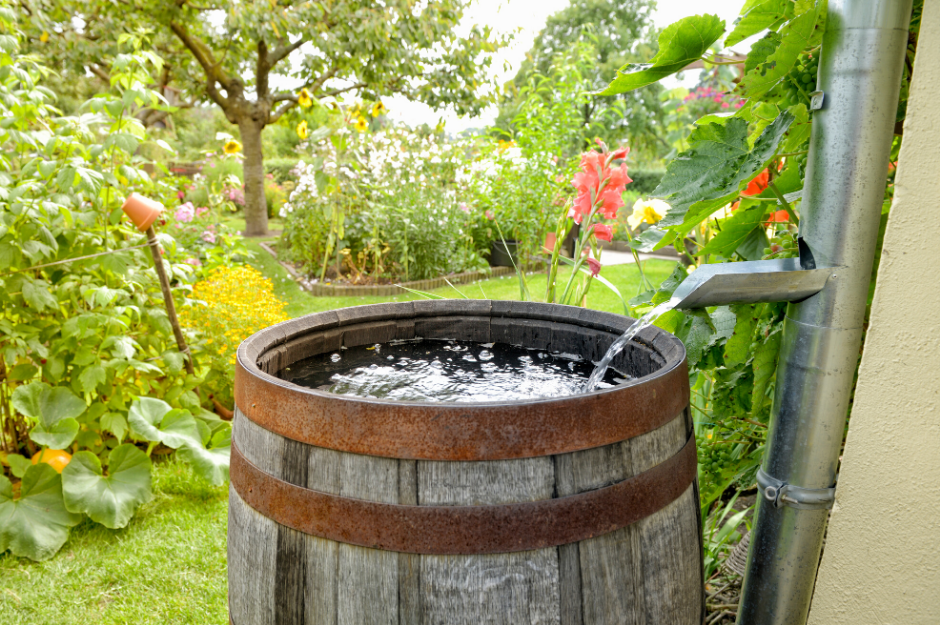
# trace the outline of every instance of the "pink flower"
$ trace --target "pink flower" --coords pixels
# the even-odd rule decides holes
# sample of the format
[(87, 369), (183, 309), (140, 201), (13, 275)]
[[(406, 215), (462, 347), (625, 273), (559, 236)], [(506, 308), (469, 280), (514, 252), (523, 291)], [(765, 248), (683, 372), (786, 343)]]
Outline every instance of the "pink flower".
[(216, 234), (210, 231), (211, 230), (207, 230), (202, 233), (201, 238), (206, 242), (212, 244), (216, 242)]
[(724, 101), (721, 105), (721, 106), (722, 109), (726, 109), (730, 107), (729, 103), (725, 102)]
[(460, 202), (457, 207), (462, 211), (468, 215), (471, 211), (470, 207), (464, 202)]
[[(627, 166), (623, 162), (619, 167), (601, 169), (608, 160), (623, 159), (628, 152), (628, 148), (621, 148), (609, 155), (591, 151), (582, 155), (581, 164), (582, 170), (575, 175), (571, 183), (579, 190), (574, 203), (574, 221), (580, 224), (590, 213), (595, 204), (606, 219), (615, 219), (618, 210), (623, 204), (622, 195), (626, 185), (632, 181), (627, 174)], [(601, 192), (600, 188), (604, 181), (608, 182)]]
[(587, 257), (586, 261), (589, 266), (592, 276), (597, 276), (602, 268), (602, 264), (598, 261), (591, 257)]
[(199, 217), (209, 211), (210, 210), (206, 207), (199, 207), (195, 209), (195, 217)]
[(185, 193), (182, 189), (177, 192), (177, 196), (180, 201), (184, 200), (185, 198)]
[(185, 223), (191, 222), (194, 216), (194, 208), (191, 202), (187, 202), (178, 207), (174, 215), (177, 221)]
[(613, 227), (609, 225), (601, 224), (594, 224), (594, 234), (597, 239), (609, 242), (612, 242)]
[(195, 258), (188, 258), (183, 261), (183, 263), (188, 264), (194, 267), (196, 267), (201, 266), (202, 262)]
[(495, 219), (495, 216), (491, 210), (486, 210), (484, 214), (488, 219), (493, 220)]

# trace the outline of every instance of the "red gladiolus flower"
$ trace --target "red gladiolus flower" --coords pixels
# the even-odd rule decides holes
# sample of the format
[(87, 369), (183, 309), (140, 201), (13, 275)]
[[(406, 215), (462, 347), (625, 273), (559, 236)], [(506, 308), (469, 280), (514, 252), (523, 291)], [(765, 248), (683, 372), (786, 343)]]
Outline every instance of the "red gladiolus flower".
[(613, 227), (609, 225), (599, 224), (594, 224), (594, 234), (597, 239), (609, 242), (612, 242)]
[[(575, 222), (580, 224), (586, 216), (590, 215), (595, 203), (599, 203), (598, 210), (607, 219), (615, 219), (618, 209), (623, 205), (622, 194), (626, 184), (632, 182), (627, 173), (626, 163), (614, 168), (604, 167), (609, 158), (624, 158), (628, 152), (628, 148), (620, 148), (611, 155), (591, 151), (584, 153), (581, 160), (582, 170), (573, 177), (572, 184), (577, 188), (578, 193), (573, 206)], [(606, 180), (606, 184), (601, 191), (601, 186)]]
[(602, 264), (598, 261), (591, 257), (587, 257), (586, 261), (589, 266), (592, 276), (597, 276), (602, 268)]

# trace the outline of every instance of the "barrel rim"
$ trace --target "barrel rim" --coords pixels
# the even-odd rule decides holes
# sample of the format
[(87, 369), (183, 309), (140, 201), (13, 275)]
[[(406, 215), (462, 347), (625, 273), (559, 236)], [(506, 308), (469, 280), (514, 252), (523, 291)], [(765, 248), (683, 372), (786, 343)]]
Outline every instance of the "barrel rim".
[(306, 334), (374, 322), (433, 317), (504, 317), (554, 322), (619, 335), (636, 321), (628, 317), (563, 305), (493, 300), (434, 300), (357, 306), (304, 316), (261, 330), (244, 341), (236, 350), (235, 405), (248, 419), (272, 432), (303, 443), (345, 452), (404, 459), (433, 460), (500, 460), (562, 454), (616, 443), (655, 430), (671, 420), (690, 403), (685, 346), (676, 337), (656, 327), (645, 328), (638, 336), (641, 345), (656, 352), (666, 362), (656, 371), (612, 388), (564, 397), (477, 403), (410, 402), (345, 396), (302, 387), (263, 371), (257, 361), (262, 355)]

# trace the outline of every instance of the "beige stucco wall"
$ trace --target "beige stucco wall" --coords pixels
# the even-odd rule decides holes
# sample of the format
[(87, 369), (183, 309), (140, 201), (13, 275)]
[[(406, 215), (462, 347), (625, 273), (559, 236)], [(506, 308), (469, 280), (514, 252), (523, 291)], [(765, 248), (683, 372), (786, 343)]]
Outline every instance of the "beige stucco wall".
[(825, 550), (819, 571), (809, 621), (810, 625), (940, 625), (940, 0), (926, 0), (891, 214), (889, 218), (871, 316)]

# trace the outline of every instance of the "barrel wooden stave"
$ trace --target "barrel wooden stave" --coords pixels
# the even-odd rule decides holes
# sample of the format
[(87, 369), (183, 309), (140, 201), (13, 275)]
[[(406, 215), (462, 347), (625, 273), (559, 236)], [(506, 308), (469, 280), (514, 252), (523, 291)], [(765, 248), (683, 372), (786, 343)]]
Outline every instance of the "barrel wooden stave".
[[(397, 553), (337, 543), (280, 526), (250, 509), (232, 490), (232, 518), (239, 534), (268, 538), (230, 554), (230, 579), (252, 581), (230, 585), (233, 623), (379, 624), (390, 623), (405, 625), (464, 624), (652, 625), (656, 623), (695, 623), (701, 613), (701, 558), (696, 491), (693, 484), (674, 502), (645, 519), (614, 532), (569, 545), (509, 554), (440, 556)], [(451, 462), (400, 460), (345, 453), (299, 443), (267, 431), (236, 411), (234, 440), (247, 459), (275, 477), (308, 488), (365, 500), (412, 505), (483, 505), (547, 499), (604, 487), (647, 470), (678, 452), (690, 433), (690, 423), (685, 412), (654, 432), (608, 446), (549, 457), (487, 462)], [(263, 587), (263, 579), (274, 579), (276, 584)]]

